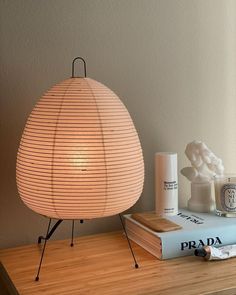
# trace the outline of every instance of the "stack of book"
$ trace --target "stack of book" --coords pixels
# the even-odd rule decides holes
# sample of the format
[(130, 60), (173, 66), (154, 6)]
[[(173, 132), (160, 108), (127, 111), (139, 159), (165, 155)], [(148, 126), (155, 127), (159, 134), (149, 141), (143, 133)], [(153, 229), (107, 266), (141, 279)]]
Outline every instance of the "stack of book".
[(125, 215), (125, 224), (128, 237), (159, 259), (167, 259), (182, 256), (193, 255), (196, 248), (200, 248), (206, 245), (214, 246), (216, 247), (236, 243), (236, 218), (219, 217), (212, 213), (199, 213), (191, 212), (185, 209), (179, 209), (178, 215), (165, 218), (181, 226), (183, 229), (167, 232), (156, 232), (132, 218), (132, 215)]

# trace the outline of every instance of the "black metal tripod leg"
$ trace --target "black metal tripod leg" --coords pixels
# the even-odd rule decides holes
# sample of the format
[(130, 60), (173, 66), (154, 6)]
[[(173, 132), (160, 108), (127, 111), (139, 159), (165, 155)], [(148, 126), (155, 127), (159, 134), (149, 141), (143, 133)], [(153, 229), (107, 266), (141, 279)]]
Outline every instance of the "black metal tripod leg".
[(74, 239), (74, 220), (72, 220), (72, 231), (71, 242), (70, 246), (73, 247), (74, 245), (73, 241)]
[[(45, 250), (47, 241), (47, 240), (45, 237), (44, 242), (44, 244), (43, 249), (41, 255), (40, 263), (39, 264), (38, 271), (36, 276), (35, 281), (38, 281), (39, 279), (39, 275), (42, 263)], [(51, 222), (51, 218), (50, 218), (48, 226), (47, 231), (46, 237), (48, 236), (50, 228)]]
[(139, 266), (136, 260), (131, 244), (129, 239), (128, 236), (124, 223), (122, 219), (121, 214), (119, 214), (119, 216), (123, 229), (124, 230), (127, 241), (132, 255), (134, 260), (135, 266), (135, 268), (139, 268)]
[(52, 235), (63, 220), (61, 220), (61, 219), (57, 221), (54, 225), (50, 231), (50, 233), (49, 231), (45, 237), (41, 236), (39, 236), (38, 240), (38, 244), (40, 244), (42, 239), (44, 239), (49, 240)]

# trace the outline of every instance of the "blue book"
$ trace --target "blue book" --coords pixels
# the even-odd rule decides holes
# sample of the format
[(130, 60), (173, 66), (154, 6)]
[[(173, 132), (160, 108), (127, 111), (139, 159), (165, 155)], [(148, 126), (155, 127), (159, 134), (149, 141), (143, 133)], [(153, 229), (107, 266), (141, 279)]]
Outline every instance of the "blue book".
[(166, 217), (165, 218), (181, 226), (183, 229), (169, 232), (155, 232), (132, 218), (131, 215), (125, 215), (125, 220), (126, 228), (129, 238), (141, 246), (159, 259), (166, 259), (183, 256), (193, 255), (195, 249), (200, 248), (206, 245), (216, 246), (221, 246), (236, 243), (236, 218), (219, 217), (212, 213), (199, 213), (191, 212), (185, 209), (179, 209), (178, 215)]

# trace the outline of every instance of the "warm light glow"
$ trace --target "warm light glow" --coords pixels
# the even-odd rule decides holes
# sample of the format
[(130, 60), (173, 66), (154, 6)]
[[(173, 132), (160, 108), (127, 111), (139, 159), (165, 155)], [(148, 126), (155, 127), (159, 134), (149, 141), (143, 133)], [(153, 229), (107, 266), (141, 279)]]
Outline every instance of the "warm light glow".
[(54, 218), (65, 219), (87, 219), (117, 214), (131, 207), (139, 198), (143, 188), (144, 170), (143, 160), (140, 142), (131, 118), (126, 108), (115, 94), (109, 89), (100, 83), (89, 78), (70, 78), (51, 88), (38, 102), (29, 117), (22, 136), (17, 158), (17, 185), (21, 198), (27, 206), (38, 213)]

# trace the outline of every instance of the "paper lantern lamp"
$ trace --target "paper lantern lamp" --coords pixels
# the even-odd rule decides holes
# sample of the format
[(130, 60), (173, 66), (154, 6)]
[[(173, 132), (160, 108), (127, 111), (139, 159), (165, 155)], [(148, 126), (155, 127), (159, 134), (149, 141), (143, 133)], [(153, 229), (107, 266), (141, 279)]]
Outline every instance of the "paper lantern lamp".
[(76, 78), (68, 79), (54, 86), (41, 97), (28, 118), (21, 141), (17, 158), (17, 184), (20, 195), (24, 203), (35, 212), (49, 217), (61, 219), (88, 219), (113, 215), (117, 214), (131, 207), (139, 198), (143, 187), (144, 169), (142, 152), (138, 136), (131, 118), (127, 110), (116, 94), (102, 84), (90, 78)]
[[(131, 118), (127, 110), (115, 93), (101, 83), (86, 77), (86, 65), (84, 60), (78, 56), (72, 63), (72, 77), (54, 86), (41, 97), (28, 118), (22, 137), (17, 157), (17, 186), (21, 198), (26, 205), (37, 213), (56, 219), (88, 219), (115, 215), (131, 207), (139, 198), (143, 188), (144, 168), (142, 152), (138, 136)], [(74, 63), (76, 59), (81, 59), (84, 63), (85, 77), (74, 77)]]

